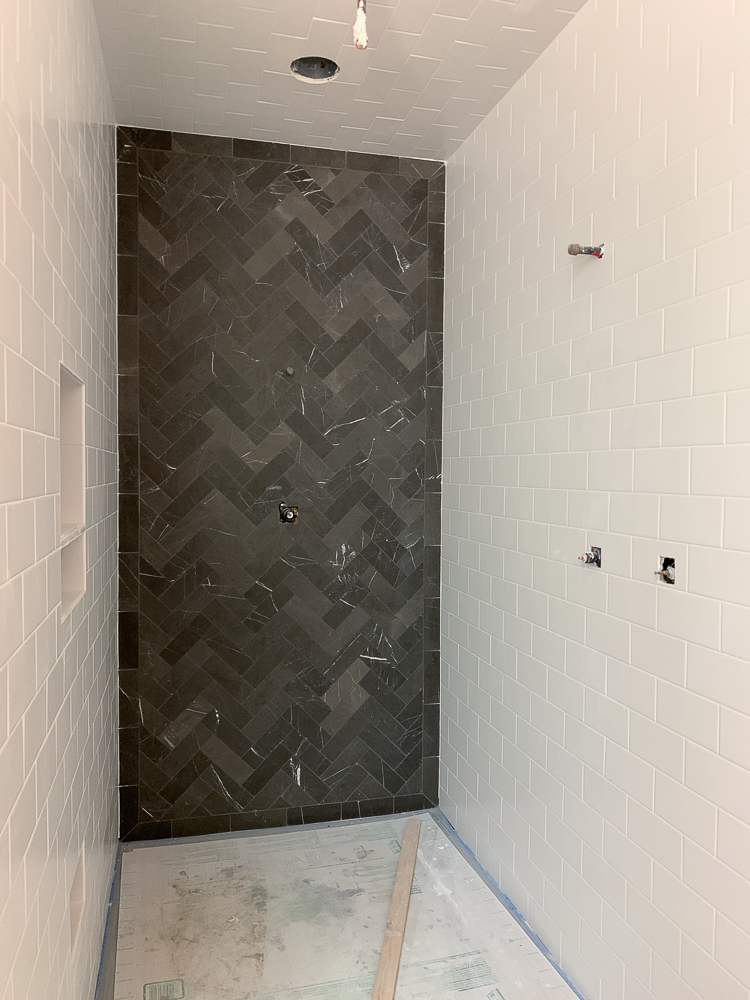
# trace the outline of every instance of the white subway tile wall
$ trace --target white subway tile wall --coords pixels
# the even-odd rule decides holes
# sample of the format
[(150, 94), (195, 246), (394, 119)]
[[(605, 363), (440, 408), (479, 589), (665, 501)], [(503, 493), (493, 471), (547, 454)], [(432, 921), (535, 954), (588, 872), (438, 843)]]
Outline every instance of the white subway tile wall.
[[(449, 161), (446, 278), (441, 805), (450, 820), (591, 1000), (749, 1000), (750, 980), (750, 318), (750, 5), (742, 0), (590, 0)], [(567, 255), (570, 242), (605, 244), (603, 260)], [(654, 576), (664, 555), (677, 561), (674, 587)], [(602, 547), (602, 570), (580, 564), (577, 557), (593, 544)]]
[[(116, 406), (114, 137), (110, 101), (94, 19), (88, 0), (2, 0), (0, 7), (0, 659), (0, 997), (4, 1000), (84, 1000), (93, 996), (116, 843)], [(60, 615), (59, 384), (61, 362), (86, 384), (87, 487), (86, 498), (87, 594), (62, 625)], [(73, 896), (84, 904), (79, 929), (71, 944), (70, 893), (84, 843), (85, 864)]]

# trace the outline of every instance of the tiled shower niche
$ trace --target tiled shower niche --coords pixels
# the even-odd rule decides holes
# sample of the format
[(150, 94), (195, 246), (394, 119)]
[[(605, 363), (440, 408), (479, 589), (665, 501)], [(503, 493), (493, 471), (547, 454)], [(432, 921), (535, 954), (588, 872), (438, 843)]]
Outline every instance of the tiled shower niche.
[[(438, 778), (439, 572), (444, 200), (444, 166), (435, 162), (135, 129), (118, 130), (120, 422), (120, 516), (121, 818), (124, 839), (175, 836), (387, 813), (436, 803)], [(297, 523), (281, 523), (281, 502), (299, 507)]]

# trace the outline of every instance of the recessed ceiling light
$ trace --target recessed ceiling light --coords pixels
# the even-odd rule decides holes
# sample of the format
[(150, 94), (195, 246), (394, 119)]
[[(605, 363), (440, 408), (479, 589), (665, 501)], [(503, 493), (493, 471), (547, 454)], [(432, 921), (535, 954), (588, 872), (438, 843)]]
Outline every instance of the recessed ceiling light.
[(294, 60), (290, 65), (291, 72), (297, 79), (316, 84), (324, 83), (335, 77), (340, 71), (339, 65), (334, 61), (325, 57), (315, 56), (305, 56)]

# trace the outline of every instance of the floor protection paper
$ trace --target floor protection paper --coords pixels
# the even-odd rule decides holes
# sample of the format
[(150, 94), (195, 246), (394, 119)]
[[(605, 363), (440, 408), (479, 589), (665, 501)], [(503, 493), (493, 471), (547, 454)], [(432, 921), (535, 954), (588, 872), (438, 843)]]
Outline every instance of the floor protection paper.
[[(139, 845), (123, 853), (115, 1000), (370, 1000), (406, 821), (400, 818), (192, 840)], [(429, 814), (424, 814), (396, 1000), (575, 1000), (575, 994)]]

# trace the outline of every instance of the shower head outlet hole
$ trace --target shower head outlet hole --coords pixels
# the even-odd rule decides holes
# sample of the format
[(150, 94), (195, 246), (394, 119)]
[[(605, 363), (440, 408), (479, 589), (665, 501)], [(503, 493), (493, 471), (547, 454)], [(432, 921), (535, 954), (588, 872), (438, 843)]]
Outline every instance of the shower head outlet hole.
[(324, 83), (334, 78), (340, 71), (339, 65), (334, 61), (325, 57), (317, 56), (305, 56), (294, 60), (290, 65), (291, 72), (296, 78), (309, 83), (318, 84)]

